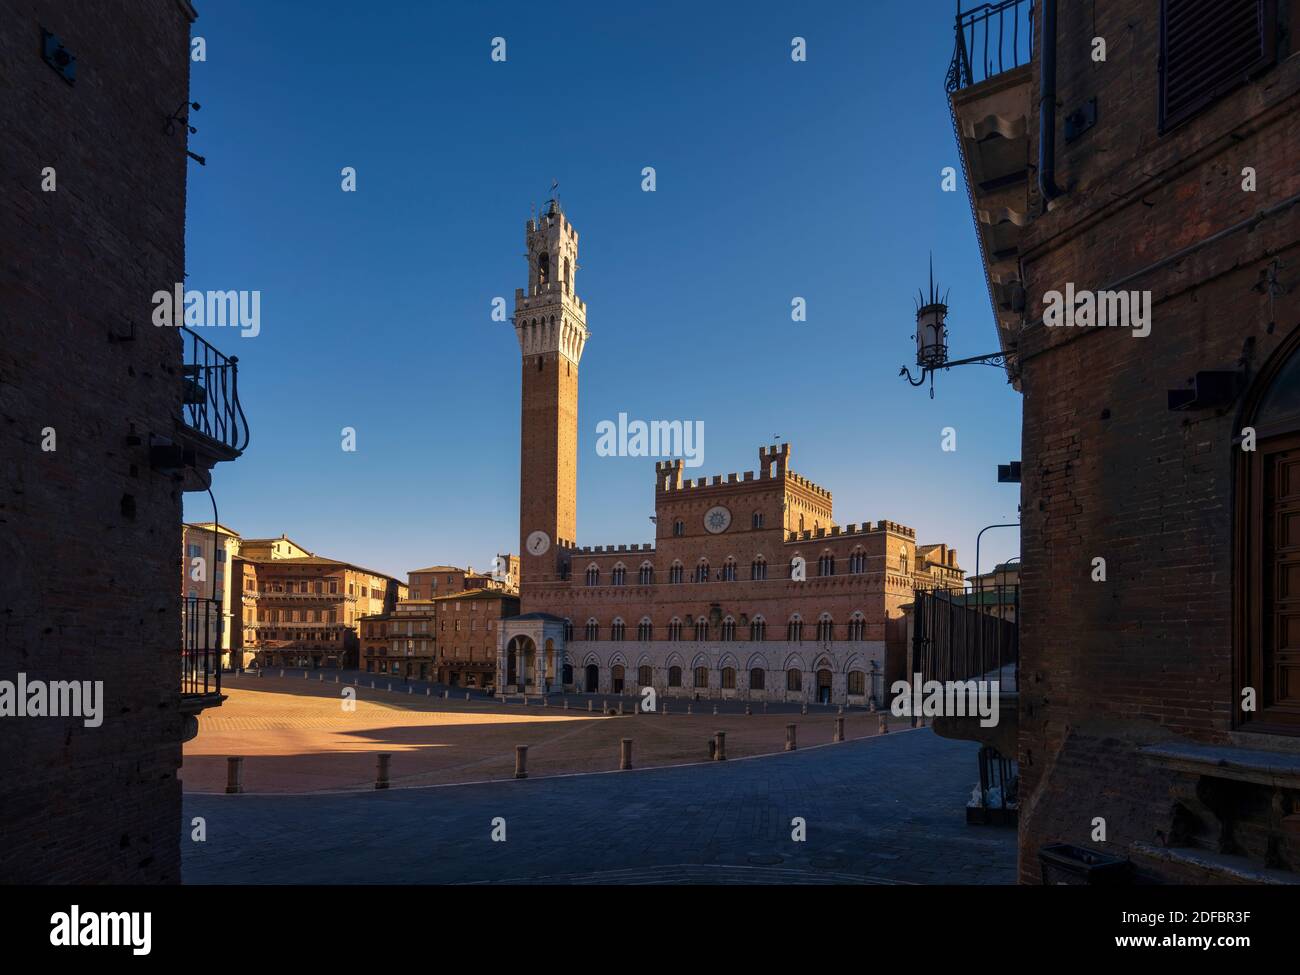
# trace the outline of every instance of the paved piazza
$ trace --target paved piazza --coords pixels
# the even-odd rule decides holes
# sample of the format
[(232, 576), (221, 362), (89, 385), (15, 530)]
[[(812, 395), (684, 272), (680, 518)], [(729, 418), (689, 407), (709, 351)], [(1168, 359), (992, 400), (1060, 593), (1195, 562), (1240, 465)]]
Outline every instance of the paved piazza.
[[(186, 883), (1013, 883), (1015, 872), (1014, 830), (965, 826), (964, 805), (976, 777), (976, 745), (937, 738), (927, 728), (772, 755), (683, 766), (437, 786), (296, 795), (186, 794), (182, 840)], [(642, 721), (676, 721), (664, 716), (575, 723), (638, 727)], [(791, 841), (791, 821), (796, 816), (807, 821), (807, 842)], [(206, 842), (193, 842), (188, 825), (195, 816), (205, 819)], [(506, 842), (492, 841), (493, 819), (505, 819)]]

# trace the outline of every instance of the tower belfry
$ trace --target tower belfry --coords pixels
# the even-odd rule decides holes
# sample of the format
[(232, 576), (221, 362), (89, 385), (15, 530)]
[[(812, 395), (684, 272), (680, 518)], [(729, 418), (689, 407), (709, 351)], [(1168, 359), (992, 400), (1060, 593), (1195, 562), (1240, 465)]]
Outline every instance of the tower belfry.
[(556, 198), (550, 199), (541, 214), (525, 223), (528, 287), (516, 290), (514, 324), (522, 359), (520, 524), (521, 592), (526, 613), (529, 587), (558, 579), (576, 534), (578, 368), (588, 335), (585, 304), (574, 292), (579, 237)]

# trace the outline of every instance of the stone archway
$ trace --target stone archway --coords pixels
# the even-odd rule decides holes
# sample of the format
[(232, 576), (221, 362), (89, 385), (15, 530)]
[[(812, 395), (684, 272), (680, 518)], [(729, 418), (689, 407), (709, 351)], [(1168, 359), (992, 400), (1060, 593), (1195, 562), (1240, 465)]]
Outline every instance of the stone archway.
[(593, 663), (585, 666), (585, 679), (584, 688), (587, 693), (596, 693), (599, 689), (599, 667)]
[(530, 686), (537, 662), (536, 645), (530, 637), (523, 635), (515, 635), (507, 645), (505, 654), (506, 662), (506, 686), (524, 689)]

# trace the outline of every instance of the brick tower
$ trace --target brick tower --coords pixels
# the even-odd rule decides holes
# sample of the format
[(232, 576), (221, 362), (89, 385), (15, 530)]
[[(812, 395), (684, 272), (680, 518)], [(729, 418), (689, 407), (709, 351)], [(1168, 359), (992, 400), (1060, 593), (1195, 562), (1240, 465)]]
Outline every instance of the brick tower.
[(585, 303), (573, 294), (579, 236), (556, 200), (551, 199), (543, 215), (526, 223), (527, 289), (516, 289), (514, 325), (522, 357), (520, 534), (522, 611), (528, 612), (529, 588), (562, 578), (576, 533), (578, 367), (587, 336)]

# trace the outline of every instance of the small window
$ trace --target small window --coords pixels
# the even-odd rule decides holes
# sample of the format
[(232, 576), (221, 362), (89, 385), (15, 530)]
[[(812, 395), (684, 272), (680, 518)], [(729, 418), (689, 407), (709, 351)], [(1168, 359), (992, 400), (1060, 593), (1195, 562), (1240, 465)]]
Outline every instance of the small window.
[(758, 668), (750, 669), (750, 690), (761, 690), (765, 689), (765, 670)]
[(682, 671), (680, 666), (671, 666), (668, 672), (668, 687), (681, 687)]
[(787, 690), (797, 692), (802, 690), (802, 674), (800, 670), (792, 668), (787, 671)]

